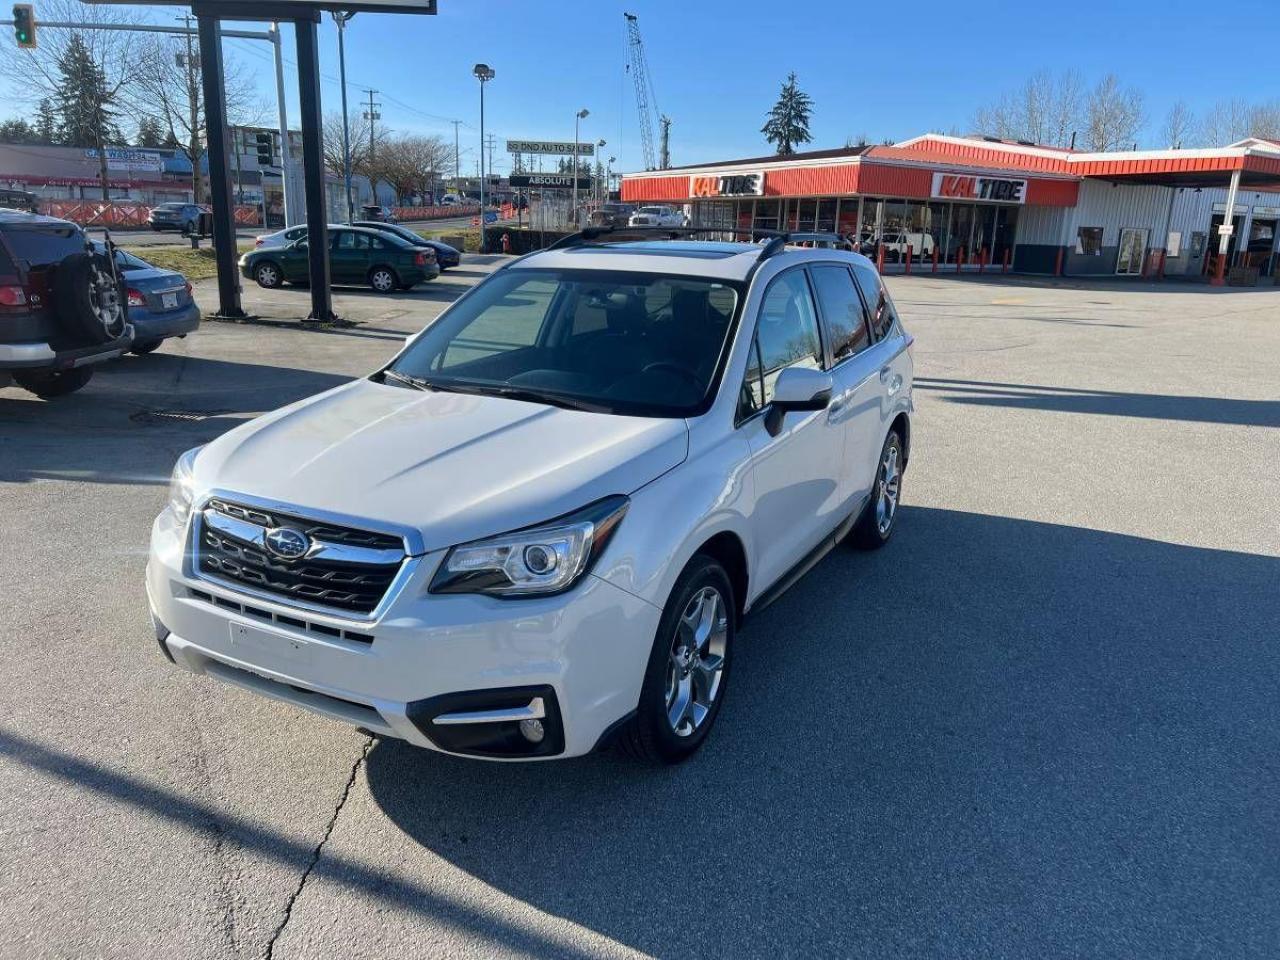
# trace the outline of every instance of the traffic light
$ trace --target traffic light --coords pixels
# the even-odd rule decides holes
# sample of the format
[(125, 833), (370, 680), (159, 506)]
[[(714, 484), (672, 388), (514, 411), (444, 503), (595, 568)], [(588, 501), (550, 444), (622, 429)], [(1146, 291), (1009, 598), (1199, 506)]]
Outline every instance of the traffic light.
[(35, 25), (34, 10), (32, 4), (15, 4), (12, 9), (14, 24), (14, 35), (19, 48), (32, 49), (36, 48), (37, 44)]
[(257, 153), (258, 166), (275, 166), (273, 136), (270, 132), (259, 132), (255, 137)]

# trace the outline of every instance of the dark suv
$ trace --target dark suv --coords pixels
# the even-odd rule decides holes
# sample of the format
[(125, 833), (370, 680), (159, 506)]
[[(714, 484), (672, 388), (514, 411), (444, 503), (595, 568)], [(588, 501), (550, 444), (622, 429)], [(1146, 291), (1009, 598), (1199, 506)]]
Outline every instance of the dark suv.
[(606, 202), (590, 214), (589, 221), (590, 226), (609, 226), (617, 228), (622, 228), (628, 226), (630, 216), (637, 209), (634, 204), (611, 202)]
[(91, 378), (91, 365), (120, 355), (132, 346), (133, 328), (128, 321), (126, 290), (109, 257), (93, 251), (80, 227), (68, 221), (11, 210), (0, 210), (0, 388), (14, 382), (44, 398), (58, 397), (81, 388)]

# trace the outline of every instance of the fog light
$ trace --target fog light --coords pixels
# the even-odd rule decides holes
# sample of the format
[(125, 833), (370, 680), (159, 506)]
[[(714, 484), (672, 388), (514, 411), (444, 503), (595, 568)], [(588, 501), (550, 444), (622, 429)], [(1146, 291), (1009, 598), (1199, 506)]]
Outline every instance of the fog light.
[(536, 744), (543, 742), (545, 734), (543, 723), (538, 719), (526, 719), (519, 722), (519, 730), (523, 737), (531, 743)]

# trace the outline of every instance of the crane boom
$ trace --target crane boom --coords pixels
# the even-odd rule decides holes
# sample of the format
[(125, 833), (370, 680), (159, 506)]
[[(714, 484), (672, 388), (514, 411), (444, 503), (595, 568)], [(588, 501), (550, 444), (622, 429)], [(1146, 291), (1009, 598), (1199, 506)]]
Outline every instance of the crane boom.
[[(628, 67), (633, 79), (644, 163), (647, 170), (655, 169), (654, 135), (651, 110), (658, 111), (638, 23), (638, 16), (624, 12), (628, 36)], [(668, 163), (664, 149), (663, 167)]]

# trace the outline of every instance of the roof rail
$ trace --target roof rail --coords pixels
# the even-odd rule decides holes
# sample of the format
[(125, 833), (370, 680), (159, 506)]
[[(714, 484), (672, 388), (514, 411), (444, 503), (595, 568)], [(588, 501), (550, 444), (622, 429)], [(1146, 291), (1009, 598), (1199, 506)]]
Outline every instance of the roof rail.
[(637, 235), (641, 237), (656, 237), (673, 240), (686, 236), (713, 233), (723, 233), (769, 240), (761, 249), (758, 259), (762, 260), (774, 255), (783, 249), (789, 236), (787, 232), (763, 228), (741, 228), (708, 226), (692, 227), (618, 227), (604, 225), (585, 227), (578, 232), (567, 235), (548, 246), (547, 250), (567, 249), (586, 245), (603, 237), (613, 238), (616, 234), (619, 239), (628, 235)]

